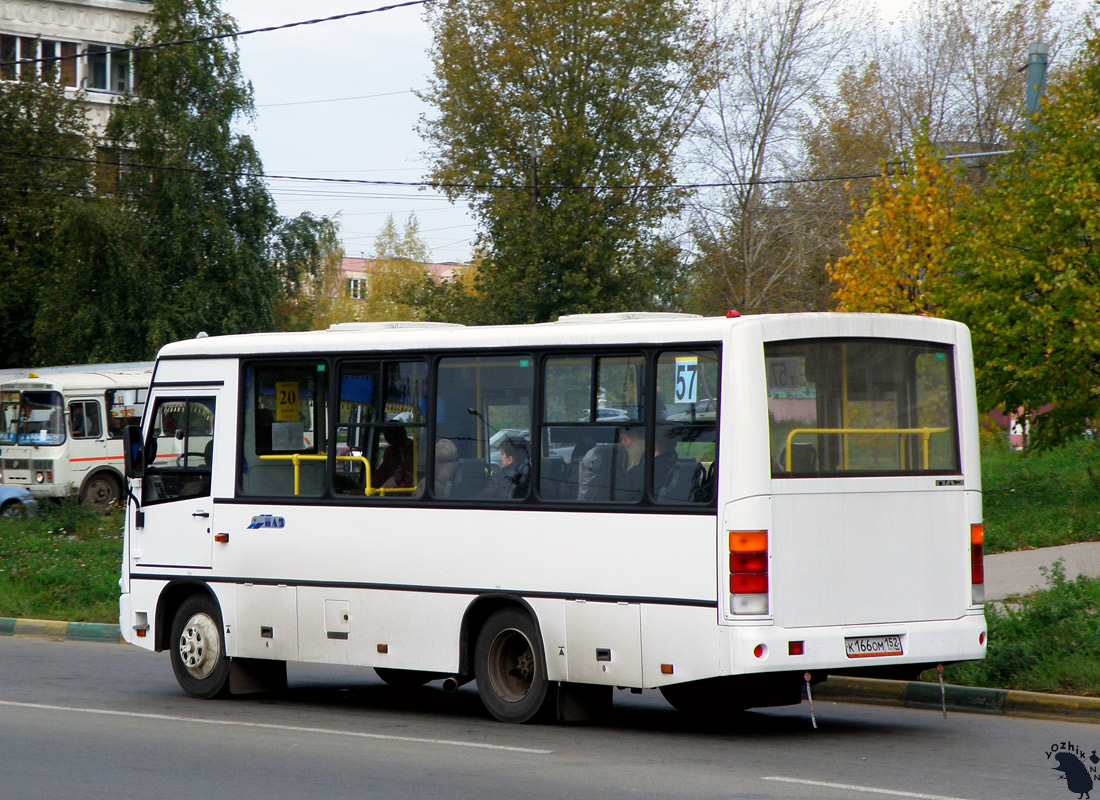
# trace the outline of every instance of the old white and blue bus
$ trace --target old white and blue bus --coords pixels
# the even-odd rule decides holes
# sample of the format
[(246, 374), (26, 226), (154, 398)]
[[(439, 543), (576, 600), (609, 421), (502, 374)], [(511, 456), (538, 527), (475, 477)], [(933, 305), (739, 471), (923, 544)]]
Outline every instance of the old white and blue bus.
[[(182, 689), (199, 698), (285, 684), (287, 661), (369, 666), (392, 685), (442, 680), (451, 688), (471, 679), (492, 716), (514, 722), (606, 705), (614, 687), (657, 688), (678, 708), (710, 711), (798, 703), (806, 683), (834, 674), (910, 677), (940, 663), (984, 657), (981, 489), (972, 355), (966, 326), (945, 320), (883, 315), (805, 314), (713, 318), (639, 313), (564, 317), (553, 323), (488, 328), (416, 323), (344, 324), (324, 331), (201, 338), (167, 345), (158, 355), (142, 428), (128, 433), (126, 453), (133, 497), (126, 523), (120, 618), (126, 640), (150, 650), (167, 650)], [(168, 442), (181, 456), (157, 460)]]

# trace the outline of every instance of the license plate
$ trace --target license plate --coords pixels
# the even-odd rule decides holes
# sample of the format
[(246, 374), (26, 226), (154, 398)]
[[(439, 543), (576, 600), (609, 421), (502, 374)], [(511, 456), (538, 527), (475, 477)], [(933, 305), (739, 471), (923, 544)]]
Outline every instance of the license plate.
[(845, 643), (846, 657), (851, 658), (859, 658), (904, 655), (900, 636), (894, 635), (886, 636), (860, 637), (845, 637)]

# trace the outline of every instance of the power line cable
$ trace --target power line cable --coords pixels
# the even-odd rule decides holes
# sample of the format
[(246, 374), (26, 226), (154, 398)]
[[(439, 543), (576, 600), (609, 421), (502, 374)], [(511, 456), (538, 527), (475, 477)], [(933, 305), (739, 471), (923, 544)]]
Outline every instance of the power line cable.
[(309, 104), (316, 104), (354, 100), (369, 99), (385, 97), (406, 94), (413, 94), (412, 90), (402, 90), (398, 91), (376, 94), (314, 100), (278, 103), (256, 104), (255, 108), (268, 108), (292, 106), (297, 106)]
[[(275, 31), (316, 24), (347, 19), (407, 7), (427, 4), (433, 0), (407, 0), (402, 2), (376, 8), (356, 11), (321, 18), (317, 18), (247, 30), (205, 36), (182, 40), (111, 48), (111, 53), (150, 51), (175, 46), (200, 43)], [(21, 65), (53, 63), (87, 57), (90, 52), (84, 51), (72, 55), (47, 57), (36, 59), (20, 59), (9, 62), (0, 62), (0, 68)]]
[[(38, 158), (123, 168), (197, 174), (220, 175), (226, 177), (251, 178), (343, 185), (391, 186), (396, 187), (477, 190), (515, 190), (528, 191), (533, 187), (523, 184), (483, 184), (448, 182), (416, 182), (306, 176), (280, 175), (252, 172), (242, 172), (134, 163), (127, 163), (72, 156), (45, 155), (0, 149), (0, 154), (23, 158)], [(763, 178), (747, 181), (728, 181), (701, 183), (663, 184), (607, 184), (571, 186), (558, 184), (539, 184), (539, 190), (574, 191), (690, 190), (695, 189), (807, 184), (879, 178), (882, 171), (868, 174), (793, 178)]]

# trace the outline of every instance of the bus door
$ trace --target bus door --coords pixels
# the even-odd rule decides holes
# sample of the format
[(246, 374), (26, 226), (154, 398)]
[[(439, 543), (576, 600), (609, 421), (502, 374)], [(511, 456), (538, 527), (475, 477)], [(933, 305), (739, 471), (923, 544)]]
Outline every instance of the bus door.
[(69, 398), (65, 412), (69, 435), (69, 467), (71, 475), (71, 483), (80, 488), (84, 477), (90, 470), (107, 463), (107, 447), (103, 416), (102, 401), (94, 398)]
[(141, 484), (141, 508), (144, 513), (144, 526), (135, 530), (131, 540), (131, 566), (136, 567), (210, 567), (215, 508), (212, 493), (212, 476), (215, 452), (216, 393), (203, 391), (180, 396), (160, 396), (155, 400), (145, 441), (145, 472)]

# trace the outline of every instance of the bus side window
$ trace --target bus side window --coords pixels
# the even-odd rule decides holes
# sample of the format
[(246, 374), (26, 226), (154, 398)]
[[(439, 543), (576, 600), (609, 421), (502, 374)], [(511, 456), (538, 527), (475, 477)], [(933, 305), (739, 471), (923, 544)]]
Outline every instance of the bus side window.
[(99, 402), (90, 400), (88, 401), (74, 401), (69, 404), (69, 425), (71, 435), (75, 438), (86, 438), (95, 439), (100, 437), (102, 433)]
[(141, 424), (148, 393), (148, 389), (109, 389), (106, 393), (107, 421), (107, 433), (110, 438), (121, 438), (125, 427)]
[(189, 398), (165, 398), (159, 401), (154, 409), (154, 425), (145, 446), (147, 464), (142, 484), (142, 504), (162, 502), (209, 495), (211, 490), (211, 472), (214, 454), (214, 431), (215, 399), (211, 397), (193, 397)]
[(335, 404), (337, 412), (334, 492), (339, 495), (360, 498), (405, 499), (422, 497), (424, 493), (429, 449), (426, 443), (428, 390), (426, 362), (419, 360), (383, 360), (349, 361), (340, 365), (337, 385), (339, 394)]
[(558, 482), (553, 471), (540, 475), (540, 491), (543, 499), (588, 502), (638, 502), (643, 498), (646, 463), (645, 392), (646, 361), (642, 354), (626, 355), (573, 355), (546, 359), (544, 367), (545, 397), (541, 441), (547, 442), (548, 456), (561, 456), (563, 481)]
[(319, 497), (327, 492), (328, 373), (326, 364), (313, 361), (251, 364), (246, 368), (239, 482), (241, 494), (253, 496), (294, 496)]
[(708, 504), (714, 501), (717, 466), (718, 386), (718, 354), (710, 350), (677, 350), (661, 352), (657, 361), (656, 425), (654, 436), (652, 483), (652, 496), (657, 504)]
[[(481, 503), (514, 502), (524, 500), (530, 495), (531, 461), (537, 457), (530, 434), (535, 373), (531, 355), (508, 355), (445, 357), (438, 364), (437, 383), (436, 432), (437, 442), (450, 442), (442, 448), (458, 458), (453, 467), (437, 452), (432, 490), (435, 495)], [(447, 481), (447, 473), (452, 471), (452, 477)]]

